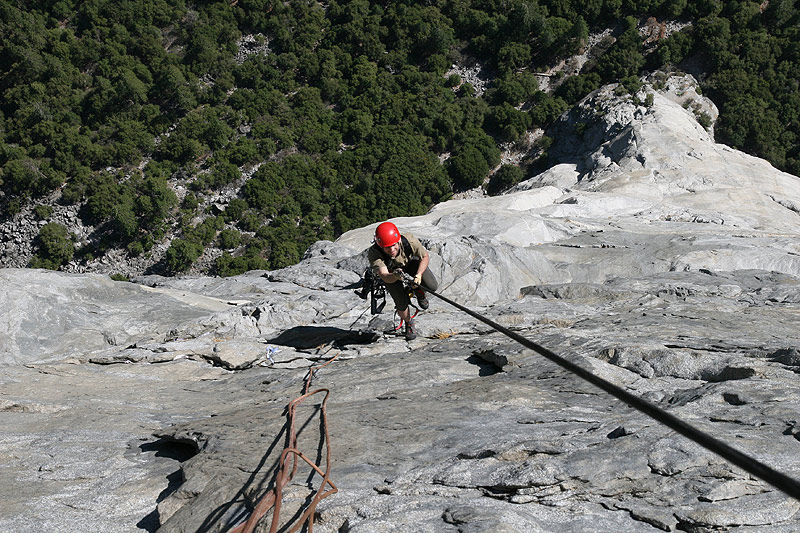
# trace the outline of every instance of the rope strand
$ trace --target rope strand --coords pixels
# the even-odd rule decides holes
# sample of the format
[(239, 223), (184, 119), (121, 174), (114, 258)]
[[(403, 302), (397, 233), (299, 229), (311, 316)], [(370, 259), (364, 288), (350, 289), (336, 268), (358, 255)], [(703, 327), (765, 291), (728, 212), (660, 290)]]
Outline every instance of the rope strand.
[(639, 411), (663, 424), (710, 451), (766, 482), (787, 495), (800, 501), (800, 481), (774, 469), (752, 457), (739, 451), (720, 440), (692, 426), (674, 415), (612, 383), (594, 374), (589, 371), (495, 322), (425, 287), (427, 292), (475, 318), (539, 354), (561, 367), (571, 372)]
[[(280, 513), (283, 489), (293, 478), (297, 470), (299, 459), (305, 462), (316, 472), (322, 476), (322, 481), (313, 498), (295, 524), (288, 532), (293, 533), (299, 530), (302, 526), (307, 525), (309, 533), (313, 532), (314, 512), (318, 503), (323, 499), (339, 491), (330, 479), (331, 449), (327, 417), (327, 403), (330, 393), (329, 389), (323, 388), (309, 392), (315, 372), (331, 363), (339, 357), (338, 353), (321, 365), (310, 368), (304, 380), (303, 394), (290, 402), (287, 406), (287, 423), (289, 427), (289, 441), (287, 446), (281, 453), (274, 487), (259, 499), (247, 521), (232, 529), (230, 533), (252, 533), (260, 519), (271, 509), (274, 509), (269, 533), (276, 533), (280, 526)], [(295, 414), (298, 406), (309, 397), (320, 393), (324, 394), (320, 409), (326, 453), (325, 466), (324, 470), (304, 455), (297, 447), (297, 436), (295, 428)], [(329, 485), (330, 489), (324, 490)]]

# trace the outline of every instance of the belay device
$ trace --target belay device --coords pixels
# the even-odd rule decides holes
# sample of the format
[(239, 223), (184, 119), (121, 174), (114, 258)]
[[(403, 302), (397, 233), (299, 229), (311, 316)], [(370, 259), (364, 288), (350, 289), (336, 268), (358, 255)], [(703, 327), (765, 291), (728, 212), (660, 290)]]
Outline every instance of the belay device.
[(386, 303), (386, 293), (384, 281), (373, 274), (372, 270), (369, 266), (365, 271), (361, 288), (354, 293), (363, 299), (370, 298), (370, 310), (373, 315), (381, 313)]

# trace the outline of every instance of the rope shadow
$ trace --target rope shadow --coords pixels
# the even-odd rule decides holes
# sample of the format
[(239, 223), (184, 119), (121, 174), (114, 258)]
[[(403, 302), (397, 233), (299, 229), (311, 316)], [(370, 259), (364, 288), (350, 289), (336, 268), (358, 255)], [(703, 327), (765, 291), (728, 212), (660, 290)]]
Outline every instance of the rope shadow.
[[(268, 460), (282, 439), (287, 443), (289, 439), (289, 422), (285, 421), (280, 431), (272, 442), (247, 480), (230, 500), (211, 511), (197, 529), (197, 533), (210, 533), (224, 519), (226, 514), (236, 505), (241, 505), (242, 509), (226, 519), (225, 530), (229, 529), (249, 513), (246, 502), (245, 493), (253, 486), (261, 487), (255, 484)], [(264, 472), (262, 480), (277, 475), (279, 461), (275, 460), (272, 466)]]
[[(248, 505), (245, 493), (264, 494), (274, 489), (280, 467), (280, 454), (278, 453), (268, 470), (264, 468), (270, 457), (283, 440), (283, 448), (289, 445), (290, 437), (289, 433), (290, 421), (286, 420), (281, 429), (274, 439), (245, 483), (241, 486), (230, 500), (211, 511), (197, 529), (197, 533), (209, 533), (216, 530), (216, 527), (224, 521), (224, 530), (229, 530), (240, 522), (252, 511), (252, 507), (260, 497)], [(314, 405), (313, 410), (297, 431), (298, 438), (320, 412), (320, 405)], [(317, 449), (317, 457), (321, 458), (324, 443), (324, 439), (320, 439)], [(233, 507), (241, 505), (241, 509), (232, 515), (226, 516)], [(309, 478), (313, 477), (313, 470)], [(324, 423), (320, 420), (320, 426)]]

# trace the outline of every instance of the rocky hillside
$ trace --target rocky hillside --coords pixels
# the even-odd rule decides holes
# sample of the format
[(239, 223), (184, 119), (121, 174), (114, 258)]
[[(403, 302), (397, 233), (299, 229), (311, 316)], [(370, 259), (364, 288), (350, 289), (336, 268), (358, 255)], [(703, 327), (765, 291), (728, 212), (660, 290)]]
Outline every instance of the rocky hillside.
[[(86, 530), (110, 531), (226, 531), (246, 519), (256, 502), (274, 485), (280, 452), (287, 444), (286, 405), (302, 394), (310, 367), (337, 358), (313, 374), (311, 390), (328, 389), (327, 420), (331, 450), (330, 479), (339, 490), (316, 507), (315, 532), (676, 531), (792, 532), (800, 529), (799, 502), (549, 362), (437, 298), (417, 318), (421, 336), (410, 343), (395, 335), (391, 306), (375, 317), (354, 293), (374, 227), (365, 227), (310, 247), (302, 263), (276, 271), (255, 271), (229, 278), (136, 278), (135, 283), (111, 282), (107, 276), (20, 269), (0, 269), (1, 444), (0, 532)], [(429, 247), (441, 294), (468, 306), (789, 476), (800, 478), (797, 374), (800, 370), (800, 179), (718, 143), (697, 120), (698, 108), (714, 113), (713, 104), (697, 95), (689, 78), (657, 79), (636, 95), (619, 95), (614, 86), (603, 87), (561, 120), (552, 153), (561, 162), (500, 197), (448, 201), (423, 216), (394, 220), (403, 231), (414, 233)], [(319, 393), (303, 402), (297, 412), (298, 447), (308, 459), (326, 467)], [(322, 479), (302, 461), (292, 481), (283, 490), (280, 521), (295, 519)], [(256, 530), (268, 530), (269, 514)]]

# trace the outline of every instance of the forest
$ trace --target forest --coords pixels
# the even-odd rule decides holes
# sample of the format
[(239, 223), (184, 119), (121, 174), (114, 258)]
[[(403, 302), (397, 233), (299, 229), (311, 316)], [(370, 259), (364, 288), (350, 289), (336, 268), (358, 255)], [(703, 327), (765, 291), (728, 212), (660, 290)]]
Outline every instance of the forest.
[[(770, 161), (775, 167), (800, 176), (800, 15), (795, 0), (742, 1), (700, 0), (399, 0), (388, 1), (164, 0), (10, 0), (0, 4), (0, 216), (7, 220), (33, 201), (42, 224), (31, 266), (56, 269), (72, 260), (85, 261), (117, 246), (132, 256), (150, 253), (155, 243), (176, 234), (160, 266), (164, 273), (186, 272), (208, 246), (224, 250), (210, 273), (225, 276), (253, 269), (275, 269), (298, 262), (309, 244), (385, 218), (422, 214), (454, 193), (486, 183), (488, 193), (497, 194), (547, 163), (547, 136), (541, 141), (539, 162), (528, 166), (499, 166), (502, 143), (518, 142), (532, 128), (544, 129), (589, 92), (610, 81), (632, 87), (645, 72), (679, 70), (687, 60), (702, 66), (701, 88), (721, 110), (715, 129), (718, 141)], [(534, 75), (585, 49), (589, 35), (613, 28), (606, 51), (575, 75), (555, 79), (555, 90), (542, 92)], [(48, 220), (47, 198), (80, 208), (81, 220), (98, 228), (91, 244), (75, 246), (66, 228)], [(683, 30), (646, 45), (637, 25), (648, 18), (686, 23)], [(451, 66), (477, 61), (492, 73), (492, 81), (483, 93), (451, 71)], [(227, 192), (233, 197), (222, 205), (212, 200)]]

